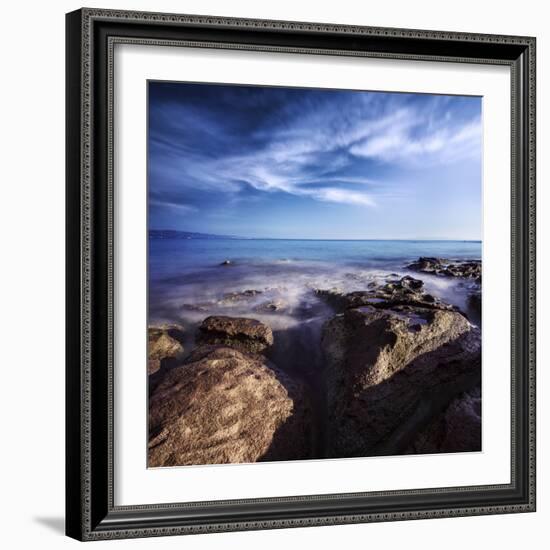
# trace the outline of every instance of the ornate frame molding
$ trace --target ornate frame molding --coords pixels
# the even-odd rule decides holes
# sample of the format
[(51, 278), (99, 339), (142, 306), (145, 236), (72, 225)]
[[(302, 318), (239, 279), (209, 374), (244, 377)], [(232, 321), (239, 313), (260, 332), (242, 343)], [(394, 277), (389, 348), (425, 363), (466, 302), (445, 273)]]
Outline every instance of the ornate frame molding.
[[(92, 540), (255, 529), (262, 529), (535, 511), (535, 59), (535, 38), (525, 37), (475, 34), (187, 15), (84, 9), (67, 14), (67, 481), (67, 535), (83, 540)], [(504, 485), (292, 497), (200, 503), (179, 503), (115, 507), (113, 496), (112, 426), (113, 388), (113, 150), (112, 146), (114, 45), (120, 43), (239, 49), (296, 53), (509, 65), (512, 77), (512, 305), (512, 483)], [(322, 47), (325, 36), (335, 37), (344, 48)], [(368, 37), (368, 44), (352, 47), (348, 37)], [(476, 493), (470, 505), (459, 498)], [(254, 510), (260, 505), (268, 505), (263, 516)], [(255, 43), (244, 40), (245, 34), (253, 32)], [(299, 514), (292, 504), (302, 504)], [(430, 500), (434, 503), (430, 509), (424, 509)]]

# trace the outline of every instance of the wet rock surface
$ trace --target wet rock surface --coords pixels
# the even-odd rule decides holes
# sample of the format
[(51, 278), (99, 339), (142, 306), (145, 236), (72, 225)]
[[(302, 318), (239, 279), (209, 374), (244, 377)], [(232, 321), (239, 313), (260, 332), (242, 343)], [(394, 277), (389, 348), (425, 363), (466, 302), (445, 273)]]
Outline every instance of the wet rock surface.
[(406, 268), (419, 272), (450, 277), (457, 277), (473, 279), (481, 283), (481, 260), (453, 260), (431, 257), (421, 257), (407, 266)]
[(367, 290), (345, 293), (338, 288), (324, 289), (314, 289), (315, 294), (338, 312), (342, 312), (346, 310), (363, 306), (370, 306), (381, 309), (386, 309), (391, 307), (408, 305), (433, 309), (456, 310), (457, 308), (443, 302), (425, 291), (423, 281), (409, 276), (398, 278), (389, 278), (386, 282), (381, 284), (374, 282), (370, 283)]
[(198, 345), (207, 344), (226, 345), (245, 352), (254, 353), (264, 353), (273, 343), (273, 336), (271, 328), (265, 324), (255, 319), (239, 317), (217, 316), (210, 316), (203, 321), (198, 330), (196, 336), (196, 341)]
[(402, 454), (418, 433), (443, 411), (456, 396), (480, 383), (481, 339), (479, 330), (469, 323), (459, 312), (438, 308), (428, 308), (410, 304), (382, 307), (371, 305), (347, 309), (326, 323), (323, 331), (322, 346), (325, 357), (325, 373), (328, 407), (328, 456), (342, 457)]
[(227, 347), (206, 345), (195, 349), (183, 366), (170, 370), (151, 396), (149, 420), (149, 467), (201, 464), (215, 464), (253, 462), (264, 460), (287, 460), (309, 457), (311, 452), (311, 412), (302, 385), (292, 380), (262, 357)]

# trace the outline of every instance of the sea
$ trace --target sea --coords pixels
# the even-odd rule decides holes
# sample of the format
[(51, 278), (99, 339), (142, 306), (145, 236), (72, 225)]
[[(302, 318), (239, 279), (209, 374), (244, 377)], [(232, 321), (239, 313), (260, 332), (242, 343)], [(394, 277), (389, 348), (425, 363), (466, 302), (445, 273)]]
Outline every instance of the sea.
[[(249, 312), (270, 300), (280, 302), (280, 308), (268, 314), (271, 322), (283, 326), (302, 322), (306, 311), (313, 308), (319, 300), (314, 293), (315, 289), (337, 288), (347, 292), (365, 289), (370, 282), (382, 282), (388, 277), (410, 275), (423, 279), (427, 291), (448, 302), (464, 309), (468, 292), (467, 285), (461, 280), (411, 272), (405, 266), (422, 256), (427, 256), (451, 259), (481, 259), (481, 241), (362, 240), (210, 239), (150, 238), (148, 253), (149, 323), (173, 323), (195, 320), (206, 307), (212, 308), (212, 313), (227, 314)], [(228, 301), (223, 298), (231, 293), (239, 293), (248, 290), (261, 291), (253, 299)]]

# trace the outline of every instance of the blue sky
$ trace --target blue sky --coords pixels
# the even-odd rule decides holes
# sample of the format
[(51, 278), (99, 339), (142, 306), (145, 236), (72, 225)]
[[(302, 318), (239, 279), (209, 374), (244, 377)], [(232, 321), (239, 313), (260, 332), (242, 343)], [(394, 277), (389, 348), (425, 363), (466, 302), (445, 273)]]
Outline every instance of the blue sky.
[(157, 82), (149, 82), (149, 227), (260, 238), (359, 239), (481, 239), (481, 176), (482, 142), (481, 98), (437, 95)]

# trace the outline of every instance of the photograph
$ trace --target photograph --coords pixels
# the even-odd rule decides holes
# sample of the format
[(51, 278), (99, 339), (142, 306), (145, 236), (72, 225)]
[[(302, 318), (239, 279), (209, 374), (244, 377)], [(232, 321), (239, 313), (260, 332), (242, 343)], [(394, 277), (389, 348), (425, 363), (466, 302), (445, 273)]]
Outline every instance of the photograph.
[(148, 80), (147, 85), (147, 275), (148, 297), (147, 338), (148, 416), (147, 466), (151, 468), (183, 466), (483, 451), (481, 370), (483, 97), (475, 96)]

